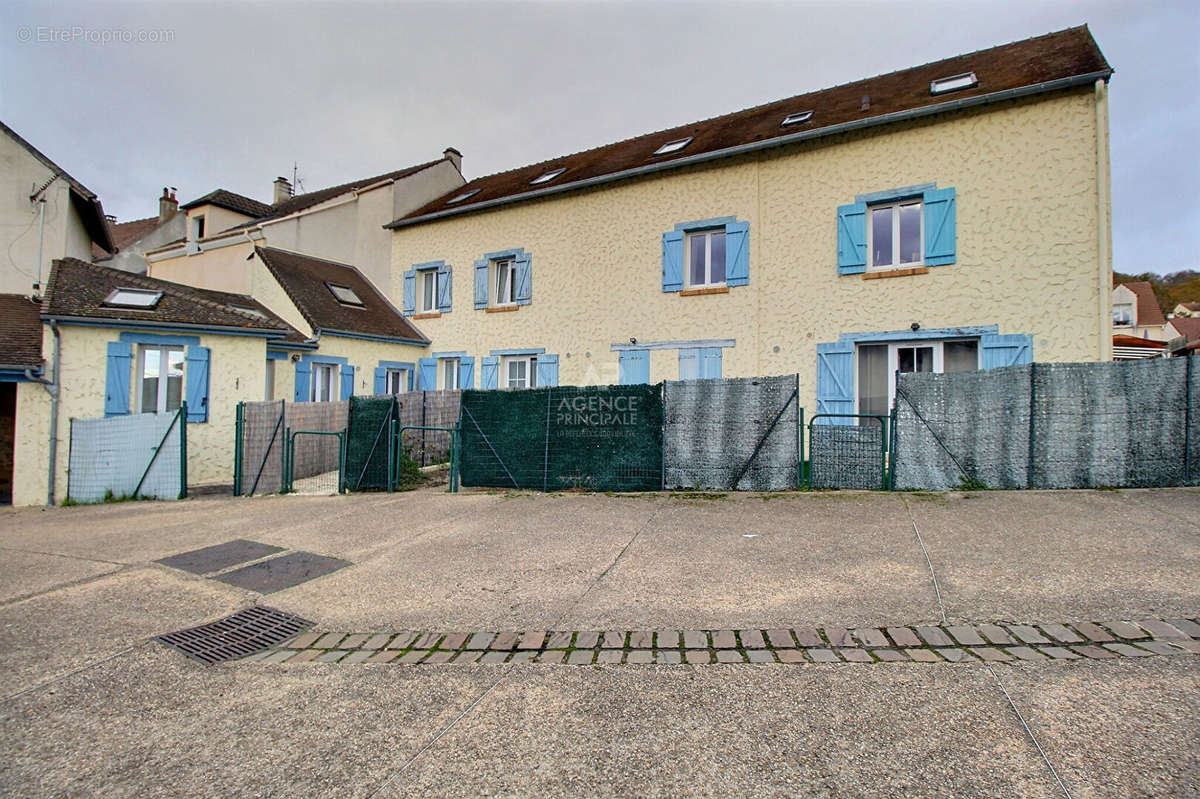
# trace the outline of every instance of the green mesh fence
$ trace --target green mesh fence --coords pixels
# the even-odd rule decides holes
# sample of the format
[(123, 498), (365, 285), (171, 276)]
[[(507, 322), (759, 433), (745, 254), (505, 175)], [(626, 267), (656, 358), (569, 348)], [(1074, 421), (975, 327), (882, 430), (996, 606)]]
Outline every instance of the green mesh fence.
[(388, 476), (391, 423), (397, 419), (398, 408), (395, 396), (382, 397), (350, 397), (346, 447), (346, 467), (345, 472), (346, 488), (351, 491), (373, 489), (384, 490), (388, 489)]
[(662, 385), (573, 387), (504, 391), (464, 391), (462, 397), (462, 485), (551, 490), (578, 488), (625, 491), (658, 490), (662, 484), (663, 444), (663, 416)]

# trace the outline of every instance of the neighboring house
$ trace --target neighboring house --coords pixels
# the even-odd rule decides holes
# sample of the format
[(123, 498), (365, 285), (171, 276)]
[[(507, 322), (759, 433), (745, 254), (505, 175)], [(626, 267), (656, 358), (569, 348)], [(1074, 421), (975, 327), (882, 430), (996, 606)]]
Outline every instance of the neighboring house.
[(1119, 334), (1157, 341), (1166, 341), (1169, 337), (1166, 333), (1166, 320), (1150, 282), (1139, 281), (1127, 283), (1114, 287), (1112, 291), (1112, 315), (1114, 331)]
[(1178, 343), (1172, 354), (1179, 355), (1188, 354), (1200, 350), (1200, 317), (1177, 317), (1168, 321), (1166, 328), (1166, 336), (1168, 341), (1179, 338), (1183, 339), (1185, 343)]
[(1186, 318), (1193, 317), (1200, 317), (1200, 302), (1186, 302), (1177, 304), (1172, 315), (1176, 318), (1182, 317)]
[(1114, 334), (1113, 339), (1113, 360), (1135, 360), (1168, 357), (1167, 342), (1153, 340), (1124, 334)]
[[(1094, 361), (1112, 358), (1107, 81), (1113, 72), (1085, 26), (799, 96), (477, 179), (395, 220), (392, 265), (396, 299), (434, 342), (422, 386), (450, 384), (493, 388), (799, 373), (801, 405), (813, 413), (887, 413), (896, 372), (969, 370), (1038, 361)], [(463, 377), (464, 367), (479, 363), (477, 383)]]
[[(12, 503), (18, 396), (27, 403), (45, 394), (42, 387), (35, 381), (42, 370), (42, 325), (40, 319), (40, 303), (33, 301), (27, 294), (0, 294), (0, 504)], [(45, 501), (44, 494), (39, 501)]]
[(282, 249), (354, 265), (387, 294), (391, 289), (390, 253), (391, 237), (384, 224), (463, 184), (460, 153), (451, 148), (438, 160), (294, 196), (290, 182), (281, 177), (275, 180), (273, 204), (266, 204), (221, 188), (182, 206), (187, 215), (186, 230), (179, 238), (147, 253), (150, 275), (196, 286), (236, 292), (249, 291), (248, 277), (243, 266), (247, 254), (256, 246)]
[(93, 262), (142, 275), (147, 272), (146, 252), (182, 238), (186, 228), (186, 213), (179, 210), (174, 191), (164, 187), (162, 195), (159, 199), (159, 212), (157, 216), (120, 223), (110, 221), (110, 232), (114, 249), (113, 254), (107, 254), (93, 246)]
[(113, 251), (109, 228), (100, 201), (97, 196), (7, 126), (0, 122), (0, 293), (31, 295), (39, 292), (47, 277), (53, 260), (65, 257), (91, 259), (94, 246), (104, 253)]

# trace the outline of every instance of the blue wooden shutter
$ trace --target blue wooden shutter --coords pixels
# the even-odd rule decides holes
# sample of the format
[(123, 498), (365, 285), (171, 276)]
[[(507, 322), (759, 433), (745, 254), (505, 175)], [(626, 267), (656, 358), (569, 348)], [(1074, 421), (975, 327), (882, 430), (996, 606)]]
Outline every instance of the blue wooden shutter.
[(460, 362), (459, 389), (470, 389), (474, 388), (474, 372), (475, 358), (473, 357), (461, 357)]
[[(817, 413), (854, 414), (854, 368), (855, 352), (853, 343), (834, 342), (817, 344)], [(854, 420), (847, 418), (821, 420), (826, 423), (841, 424), (851, 424)]]
[(682, 290), (683, 278), (683, 243), (684, 235), (682, 231), (672, 231), (662, 234), (662, 292), (676, 292)]
[(537, 387), (554, 387), (558, 386), (558, 369), (559, 363), (557, 354), (542, 354), (537, 356), (536, 365)]
[(700, 367), (700, 349), (679, 349), (679, 380), (692, 380), (697, 379), (701, 376)]
[(294, 394), (294, 401), (298, 403), (309, 401), (311, 376), (311, 364), (306, 361), (296, 362), (295, 369)]
[(107, 343), (106, 387), (104, 416), (126, 415), (130, 413), (130, 394), (132, 346), (129, 342), (116, 341)]
[(744, 221), (735, 221), (725, 225), (726, 269), (726, 286), (742, 286), (748, 284), (749, 264), (749, 223)]
[(437, 307), (438, 311), (443, 313), (451, 311), (452, 307), (452, 272), (449, 266), (444, 265), (437, 268), (438, 291), (437, 302)]
[(418, 364), (418, 377), (417, 386), (418, 390), (427, 391), (432, 391), (437, 389), (437, 359), (433, 358), (420, 358)]
[(619, 354), (619, 380), (621, 385), (644, 384), (649, 382), (649, 350), (621, 350)]
[(383, 367), (377, 367), (374, 371), (374, 395), (382, 395), (387, 392), (386, 379), (387, 370)]
[(984, 334), (980, 341), (981, 359), (981, 368), (986, 370), (1006, 366), (1029, 364), (1033, 361), (1033, 338), (1031, 334)]
[(498, 377), (499, 357), (483, 357), (481, 364), (481, 389), (489, 389), (493, 390), (498, 388)]
[(411, 315), (415, 313), (416, 305), (416, 270), (410, 269), (404, 273), (403, 280), (403, 296), (402, 313), (406, 315)]
[(924, 191), (925, 265), (930, 266), (942, 265), (954, 263), (956, 259), (956, 209), (955, 188), (933, 189)]
[(839, 206), (837, 210), (837, 227), (838, 269), (839, 274), (856, 274), (865, 272), (867, 260), (866, 243), (866, 203), (854, 203), (847, 205)]
[(200, 423), (208, 421), (210, 360), (210, 348), (198, 346), (190, 346), (186, 348), (185, 361), (186, 401), (188, 406), (187, 422)]
[(485, 259), (475, 261), (474, 268), (474, 305), (475, 309), (485, 309), (488, 304), (488, 300), (489, 292), (488, 288), (489, 268), (489, 262)]
[(531, 305), (532, 290), (531, 277), (531, 254), (525, 253), (518, 256), (514, 261), (515, 273), (515, 299), (517, 305)]
[(709, 348), (703, 348), (700, 352), (700, 376), (705, 379), (717, 379), (722, 377), (722, 350), (718, 347), (711, 347)]
[(355, 367), (349, 364), (341, 365), (340, 374), (341, 389), (340, 400), (348, 400), (354, 393), (354, 385)]

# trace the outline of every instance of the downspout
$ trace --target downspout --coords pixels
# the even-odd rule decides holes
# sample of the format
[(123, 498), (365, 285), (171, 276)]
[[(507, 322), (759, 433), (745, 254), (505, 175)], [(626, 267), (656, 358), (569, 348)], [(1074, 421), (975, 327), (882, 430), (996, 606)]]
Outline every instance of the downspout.
[(46, 203), (44, 196), (38, 199), (39, 205), (39, 241), (37, 267), (37, 283), (34, 290), (41, 292), (42, 286), (44, 227), (45, 207)]
[(1096, 80), (1094, 84), (1097, 148), (1096, 152), (1097, 174), (1097, 210), (1099, 305), (1100, 334), (1098, 360), (1111, 360), (1111, 310), (1112, 274), (1110, 257), (1109, 180), (1107, 117), (1107, 84), (1103, 78)]
[(58, 443), (58, 421), (60, 390), (59, 377), (59, 366), (61, 346), (60, 332), (56, 321), (50, 319), (49, 323), (54, 339), (54, 350), (51, 380), (34, 375), (32, 368), (26, 368), (24, 373), (26, 378), (43, 386), (51, 398), (48, 469), (48, 484), (47, 505), (51, 506), (55, 505), (56, 472)]

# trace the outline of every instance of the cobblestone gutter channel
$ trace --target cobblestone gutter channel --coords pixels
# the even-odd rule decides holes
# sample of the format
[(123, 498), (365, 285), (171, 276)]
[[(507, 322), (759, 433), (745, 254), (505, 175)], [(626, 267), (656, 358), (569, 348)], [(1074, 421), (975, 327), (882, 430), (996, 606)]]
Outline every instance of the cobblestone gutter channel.
[(1056, 661), (1200, 654), (1200, 618), (1067, 623), (951, 625), (871, 628), (808, 627), (770, 629), (585, 631), (343, 633), (309, 631), (282, 645), (252, 655), (237, 662), (286, 663), (340, 663), (453, 664), (457, 663), (652, 664), (956, 662)]

